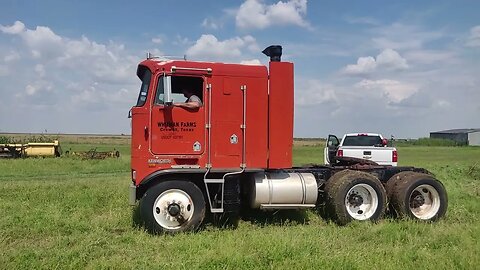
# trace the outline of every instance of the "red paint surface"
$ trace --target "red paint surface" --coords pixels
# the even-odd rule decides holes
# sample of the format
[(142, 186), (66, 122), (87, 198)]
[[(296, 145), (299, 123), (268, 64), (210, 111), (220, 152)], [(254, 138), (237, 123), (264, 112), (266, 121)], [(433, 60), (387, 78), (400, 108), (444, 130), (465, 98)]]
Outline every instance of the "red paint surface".
[[(142, 107), (132, 107), (132, 170), (136, 170), (136, 181), (137, 185), (148, 175), (158, 170), (169, 169), (178, 165), (198, 165), (201, 169), (207, 166), (209, 153), (212, 168), (239, 169), (244, 160), (247, 168), (290, 168), (292, 163), (293, 123), (293, 64), (284, 62), (270, 63), (270, 80), (266, 66), (180, 61), (163, 62), (152, 60), (146, 60), (139, 64), (145, 66), (153, 73), (146, 102)], [(194, 112), (183, 108), (153, 104), (158, 78), (164, 74), (175, 76), (191, 76), (203, 79), (203, 106)], [(171, 73), (172, 66), (200, 69), (210, 68), (213, 72), (199, 71), (179, 71)], [(211, 107), (211, 145), (208, 145), (208, 112)], [(244, 110), (246, 119), (245, 139), (242, 130)], [(246, 144), (245, 158), (243, 156), (243, 144), (244, 140)], [(200, 150), (194, 148), (195, 143), (202, 145)], [(244, 91), (246, 103), (244, 107)], [(206, 89), (211, 84), (211, 90)], [(247, 90), (242, 90), (243, 85)], [(237, 140), (231, 140), (232, 136)]]
[(286, 62), (270, 62), (270, 82), (269, 105), (269, 161), (268, 168), (291, 168), (292, 164), (293, 131), (294, 97), (294, 91), (293, 64)]

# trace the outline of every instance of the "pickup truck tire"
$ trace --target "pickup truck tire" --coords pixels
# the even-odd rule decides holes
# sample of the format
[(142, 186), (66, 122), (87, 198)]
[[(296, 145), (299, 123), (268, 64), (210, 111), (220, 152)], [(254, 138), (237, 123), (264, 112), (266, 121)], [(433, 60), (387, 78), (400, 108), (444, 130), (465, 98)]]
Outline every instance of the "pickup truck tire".
[(327, 182), (325, 186), (326, 199), (324, 212), (327, 214), (328, 218), (340, 225), (345, 225), (354, 220), (365, 220), (376, 221), (382, 218), (385, 212), (387, 203), (386, 198), (387, 198), (385, 190), (378, 178), (368, 173), (359, 171), (344, 170), (333, 175)]
[(448, 200), (446, 191), (442, 183), (437, 180), (432, 176), (427, 174), (412, 172), (402, 172), (393, 176), (387, 183), (387, 192), (390, 202), (390, 210), (396, 217), (414, 219), (425, 221), (435, 221), (444, 216), (447, 210)]
[(154, 234), (165, 233), (174, 233), (188, 231), (196, 231), (200, 226), (205, 216), (205, 201), (202, 192), (194, 183), (184, 180), (174, 180), (159, 183), (146, 191), (140, 202), (140, 212), (141, 218), (144, 223), (146, 228), (149, 232)]

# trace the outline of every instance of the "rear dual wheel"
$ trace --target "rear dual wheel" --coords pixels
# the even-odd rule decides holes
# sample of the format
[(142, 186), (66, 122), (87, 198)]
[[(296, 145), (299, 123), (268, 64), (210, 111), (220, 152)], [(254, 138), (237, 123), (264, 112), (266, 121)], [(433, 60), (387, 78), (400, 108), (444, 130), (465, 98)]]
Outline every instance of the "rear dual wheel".
[(345, 170), (337, 173), (329, 179), (325, 186), (326, 200), (326, 212), (327, 216), (338, 224), (344, 225), (354, 220), (364, 221), (365, 220), (375, 221), (381, 219), (385, 213), (386, 205), (386, 193), (384, 188), (380, 181), (374, 176), (369, 173), (358, 171)]
[(390, 201), (390, 209), (397, 217), (404, 218), (409, 218), (427, 221), (435, 221), (444, 216), (447, 209), (448, 200), (446, 191), (442, 183), (437, 180), (430, 175), (421, 173), (411, 172), (402, 172), (393, 176), (387, 183), (387, 191)]

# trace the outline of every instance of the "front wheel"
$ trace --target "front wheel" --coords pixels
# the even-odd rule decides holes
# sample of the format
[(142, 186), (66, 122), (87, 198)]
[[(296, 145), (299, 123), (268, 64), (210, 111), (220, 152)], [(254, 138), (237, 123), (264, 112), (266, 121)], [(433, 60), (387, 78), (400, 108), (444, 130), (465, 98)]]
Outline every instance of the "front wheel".
[(357, 220), (362, 221), (367, 220), (376, 221), (383, 217), (386, 206), (386, 194), (383, 186), (377, 178), (369, 173), (356, 171), (345, 170), (335, 174), (332, 178), (328, 180), (325, 187), (326, 197), (326, 208), (328, 216), (340, 225), (344, 225), (353, 220)]
[(201, 190), (193, 183), (186, 181), (169, 181), (162, 182), (154, 186), (147, 190), (140, 202), (140, 214), (147, 230), (153, 233), (174, 233), (186, 231), (194, 231), (199, 228), (205, 216), (205, 201)]
[(447, 208), (448, 201), (446, 191), (442, 183), (435, 179), (430, 175), (421, 173), (409, 172), (404, 172), (393, 176), (388, 182), (387, 185), (388, 195), (391, 201), (390, 208), (398, 217), (416, 219), (426, 221), (433, 221), (437, 220), (445, 215)]

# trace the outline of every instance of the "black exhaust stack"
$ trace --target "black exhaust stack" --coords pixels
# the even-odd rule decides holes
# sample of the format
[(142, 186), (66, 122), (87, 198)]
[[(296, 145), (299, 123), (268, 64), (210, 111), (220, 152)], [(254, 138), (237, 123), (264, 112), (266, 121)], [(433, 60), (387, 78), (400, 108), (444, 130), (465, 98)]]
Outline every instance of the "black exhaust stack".
[(281, 61), (282, 51), (282, 46), (278, 45), (271, 45), (263, 50), (262, 53), (269, 57), (271, 62), (279, 62)]

